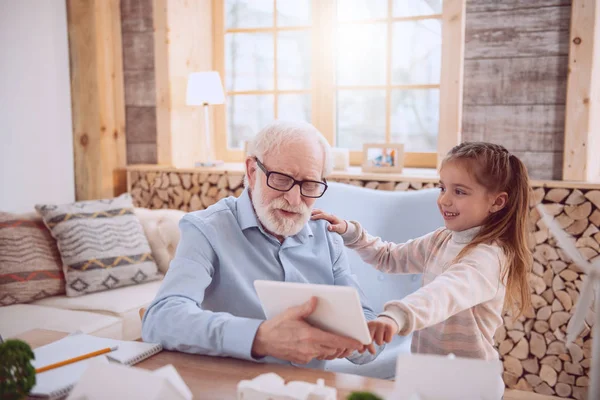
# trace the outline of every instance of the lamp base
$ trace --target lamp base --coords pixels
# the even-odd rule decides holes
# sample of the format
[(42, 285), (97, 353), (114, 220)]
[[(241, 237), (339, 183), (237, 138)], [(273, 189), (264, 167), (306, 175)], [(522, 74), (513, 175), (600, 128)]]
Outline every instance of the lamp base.
[(224, 161), (220, 160), (214, 160), (212, 161), (201, 161), (195, 162), (194, 166), (197, 167), (216, 167), (224, 165)]

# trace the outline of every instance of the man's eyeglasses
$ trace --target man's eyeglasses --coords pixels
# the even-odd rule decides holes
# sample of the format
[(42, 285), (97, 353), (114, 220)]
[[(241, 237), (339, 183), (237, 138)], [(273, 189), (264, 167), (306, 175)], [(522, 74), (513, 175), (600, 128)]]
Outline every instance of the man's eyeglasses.
[(265, 174), (267, 178), (267, 186), (277, 191), (286, 192), (292, 189), (296, 184), (299, 185), (301, 195), (310, 198), (318, 198), (322, 196), (327, 189), (328, 185), (324, 182), (309, 180), (303, 180), (301, 181), (297, 180), (291, 176), (283, 173), (272, 171), (268, 171), (264, 165), (255, 157), (258, 166)]

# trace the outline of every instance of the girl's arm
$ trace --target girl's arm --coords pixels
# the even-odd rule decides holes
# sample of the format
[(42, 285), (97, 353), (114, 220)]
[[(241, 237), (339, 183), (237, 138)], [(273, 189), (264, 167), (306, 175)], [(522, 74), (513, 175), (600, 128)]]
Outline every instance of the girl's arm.
[(435, 241), (445, 229), (440, 229), (419, 238), (400, 244), (385, 242), (380, 238), (369, 235), (359, 223), (355, 221), (347, 221), (347, 231), (342, 236), (345, 245), (349, 248), (355, 250), (364, 261), (372, 265), (378, 270), (389, 273), (410, 274), (423, 273), (429, 252), (428, 250)]
[(382, 314), (395, 320), (400, 327), (399, 334), (403, 335), (432, 326), (446, 320), (450, 317), (494, 298), (503, 286), (501, 282), (501, 250), (498, 246), (480, 245), (474, 249), (467, 256), (451, 266), (431, 282), (399, 301), (393, 301), (386, 303)]

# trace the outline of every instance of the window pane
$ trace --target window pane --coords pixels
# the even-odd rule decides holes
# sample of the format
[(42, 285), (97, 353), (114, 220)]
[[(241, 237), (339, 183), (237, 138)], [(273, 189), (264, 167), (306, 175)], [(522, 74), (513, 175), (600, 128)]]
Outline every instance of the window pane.
[(278, 119), (287, 120), (300, 120), (310, 122), (311, 120), (311, 99), (310, 94), (282, 94), (278, 96)]
[(273, 35), (269, 33), (228, 33), (225, 38), (226, 78), (226, 91), (257, 90), (274, 90), (274, 52)]
[(386, 18), (388, 13), (388, 0), (337, 0), (337, 13), (339, 21), (352, 21), (373, 19), (380, 18)]
[(362, 149), (363, 143), (374, 142), (385, 142), (385, 125), (386, 121), (385, 114), (385, 90), (366, 90), (362, 91), (344, 90), (337, 91), (337, 135), (336, 146), (354, 149)]
[(228, 144), (230, 148), (243, 148), (243, 142), (249, 140), (261, 129), (268, 123), (274, 119), (274, 95), (234, 95), (227, 98), (227, 118)]
[(412, 90), (392, 90), (391, 141), (405, 144), (405, 151), (416, 152), (433, 152), (437, 151), (437, 142), (439, 118), (439, 89), (414, 89)]
[(289, 90), (310, 89), (311, 36), (309, 31), (291, 31), (287, 32), (278, 32), (277, 39), (278, 52), (277, 56), (278, 68), (278, 89), (283, 90)]
[(272, 27), (274, 22), (273, 7), (273, 0), (225, 0), (225, 29), (236, 28)]
[(441, 61), (441, 20), (433, 19), (429, 20), (398, 22), (393, 24), (392, 84), (436, 84), (440, 83)]
[(394, 0), (393, 5), (393, 16), (396, 17), (421, 16), (425, 15), (442, 14), (442, 0)]
[(308, 26), (311, 22), (311, 0), (276, 0), (277, 14), (277, 26)]
[(386, 36), (387, 27), (385, 23), (378, 23), (376, 24), (347, 26), (340, 26), (338, 30), (338, 44), (337, 67), (338, 71), (337, 80), (338, 85), (381, 85), (386, 83), (386, 64), (387, 60), (386, 51), (387, 34)]

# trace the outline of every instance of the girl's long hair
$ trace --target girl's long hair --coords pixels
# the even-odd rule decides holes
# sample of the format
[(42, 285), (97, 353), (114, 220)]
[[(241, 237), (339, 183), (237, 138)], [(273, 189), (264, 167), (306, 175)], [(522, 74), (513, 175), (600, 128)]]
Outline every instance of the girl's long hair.
[(462, 249), (456, 258), (460, 259), (479, 244), (496, 242), (504, 251), (507, 260), (502, 271), (502, 280), (506, 285), (505, 310), (510, 310), (515, 320), (529, 307), (531, 299), (528, 277), (533, 261), (532, 254), (528, 244), (529, 234), (528, 223), (530, 190), (527, 169), (517, 157), (509, 153), (503, 146), (482, 142), (465, 142), (453, 148), (442, 161), (441, 167), (447, 164), (456, 162), (466, 167), (476, 180), (491, 193), (507, 192), (508, 196), (507, 204), (500, 210), (489, 215), (484, 222), (480, 231), (470, 243)]

